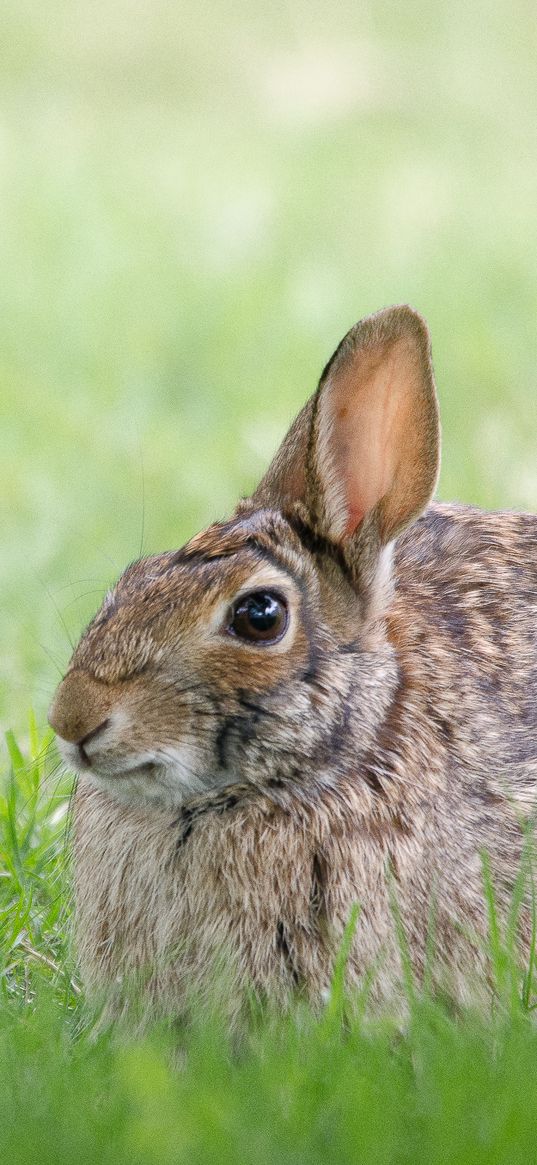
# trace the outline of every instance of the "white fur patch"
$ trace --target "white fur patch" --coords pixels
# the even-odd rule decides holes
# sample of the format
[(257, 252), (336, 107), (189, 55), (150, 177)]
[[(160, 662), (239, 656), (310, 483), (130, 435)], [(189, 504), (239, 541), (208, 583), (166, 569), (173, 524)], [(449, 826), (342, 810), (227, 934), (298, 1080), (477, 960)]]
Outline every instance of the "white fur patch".
[[(116, 752), (102, 747), (118, 741), (118, 729), (128, 727), (129, 717), (121, 708), (110, 717), (111, 722), (105, 731), (107, 742), (99, 737), (84, 748), (90, 760), (90, 766), (85, 765), (76, 745), (58, 738), (58, 748), (67, 767), (85, 780), (123, 803), (135, 805), (143, 804), (178, 809), (184, 801), (199, 793), (219, 787), (223, 779), (204, 771), (196, 745), (184, 744), (147, 749), (129, 756), (127, 750), (120, 760)], [(231, 779), (227, 772), (224, 784)], [(97, 739), (102, 753), (100, 757)]]

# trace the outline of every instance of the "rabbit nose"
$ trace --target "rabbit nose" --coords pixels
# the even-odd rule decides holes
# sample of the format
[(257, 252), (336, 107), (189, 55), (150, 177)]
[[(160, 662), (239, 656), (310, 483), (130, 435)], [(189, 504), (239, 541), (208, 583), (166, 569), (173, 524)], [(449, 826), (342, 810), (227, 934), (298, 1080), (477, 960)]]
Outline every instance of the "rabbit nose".
[(65, 741), (78, 746), (82, 759), (89, 764), (90, 757), (86, 751), (87, 745), (104, 731), (109, 721), (109, 715), (114, 703), (114, 698), (109, 688), (86, 673), (79, 671), (73, 671), (68, 673), (57, 689), (48, 717), (52, 728)]

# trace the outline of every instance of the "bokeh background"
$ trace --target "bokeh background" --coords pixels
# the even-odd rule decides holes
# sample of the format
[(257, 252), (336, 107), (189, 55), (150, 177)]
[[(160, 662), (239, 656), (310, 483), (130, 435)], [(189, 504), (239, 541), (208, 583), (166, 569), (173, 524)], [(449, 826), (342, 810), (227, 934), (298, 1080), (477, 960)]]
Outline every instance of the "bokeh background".
[(494, 506), (537, 507), (537, 42), (535, 5), (528, 0), (365, 2), (301, 0), (291, 4), (217, 0), (200, 5), (150, 0), (47, 0), (2, 0), (0, 151), (0, 714), (5, 725), (24, 726), (30, 704), (41, 718), (77, 634), (122, 566), (141, 553), (176, 546), (203, 524), (229, 511), (238, 493), (249, 491), (341, 336), (357, 318), (392, 302), (410, 301), (429, 318), (444, 424), (444, 462), (439, 495)]

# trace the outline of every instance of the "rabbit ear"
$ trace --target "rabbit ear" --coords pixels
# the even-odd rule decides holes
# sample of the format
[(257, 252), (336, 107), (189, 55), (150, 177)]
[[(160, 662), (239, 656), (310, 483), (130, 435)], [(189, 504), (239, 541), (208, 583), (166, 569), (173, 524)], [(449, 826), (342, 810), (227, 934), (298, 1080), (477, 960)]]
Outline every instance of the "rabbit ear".
[(298, 507), (316, 531), (347, 550), (368, 531), (380, 547), (389, 542), (423, 510), (434, 492), (439, 466), (439, 422), (427, 327), (422, 318), (408, 306), (388, 308), (358, 323), (344, 338), (322, 375), (318, 391), (299, 414), (254, 496), (256, 502), (287, 510)]

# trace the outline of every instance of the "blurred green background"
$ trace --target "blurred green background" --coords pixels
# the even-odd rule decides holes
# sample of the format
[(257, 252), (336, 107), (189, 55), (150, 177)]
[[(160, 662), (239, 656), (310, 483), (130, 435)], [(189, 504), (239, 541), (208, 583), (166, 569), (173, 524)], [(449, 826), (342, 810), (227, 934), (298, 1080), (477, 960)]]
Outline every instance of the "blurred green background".
[(174, 547), (249, 491), (343, 333), (359, 317), (392, 302), (410, 301), (429, 318), (444, 422), (444, 458), (440, 495), (495, 506), (537, 507), (536, 311), (537, 301), (537, 42), (535, 4), (518, 0), (386, 3), (312, 0), (287, 5), (218, 1), (205, 5), (117, 0), (3, 1), (2, 10), (0, 149), (0, 639), (2, 656), (0, 714), (7, 725), (24, 726), (32, 704), (41, 720), (70, 646), (109, 582), (139, 552)]

